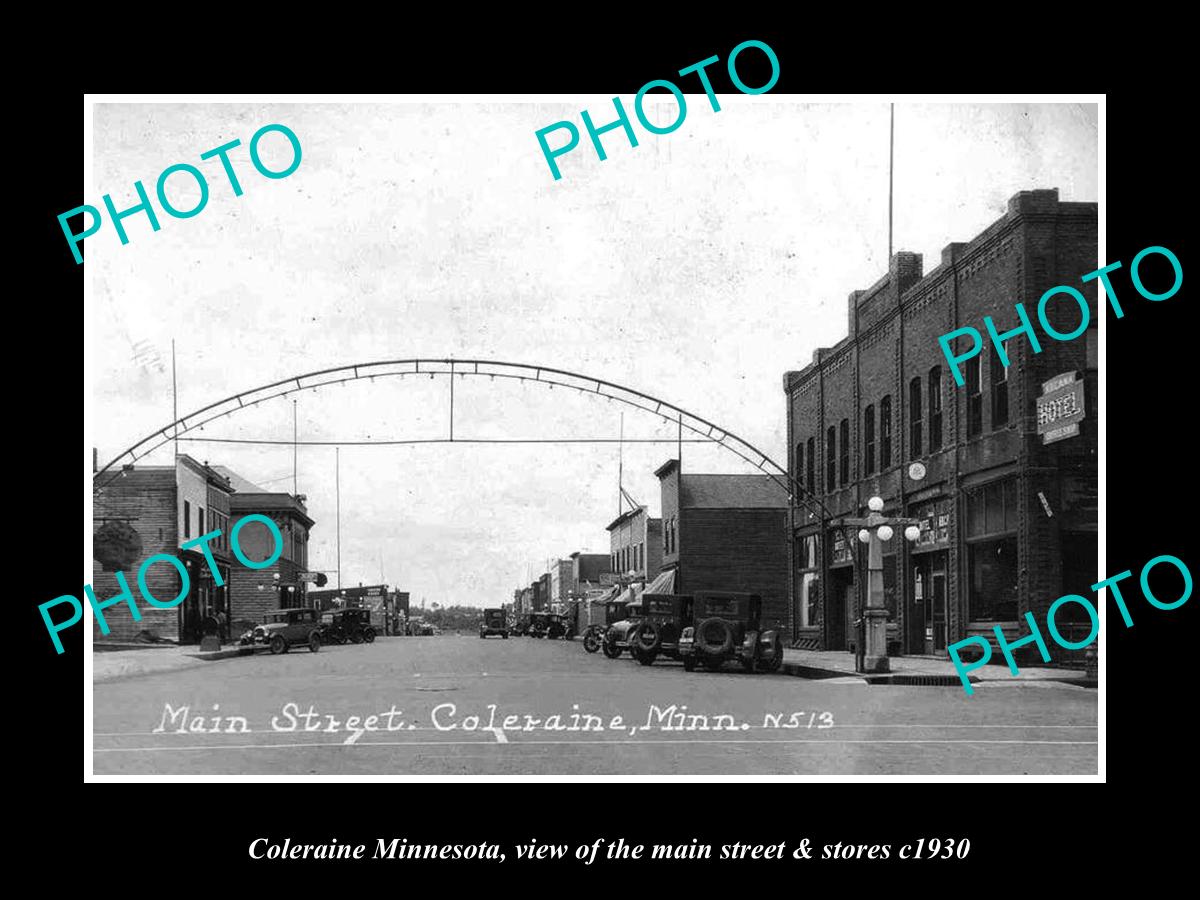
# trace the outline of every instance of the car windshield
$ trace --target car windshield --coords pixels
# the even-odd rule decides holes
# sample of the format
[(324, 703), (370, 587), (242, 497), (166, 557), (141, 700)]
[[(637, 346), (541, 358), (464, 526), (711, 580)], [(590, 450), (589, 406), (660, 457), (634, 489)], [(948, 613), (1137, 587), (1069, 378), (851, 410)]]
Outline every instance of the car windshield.
[(716, 599), (708, 598), (701, 603), (702, 614), (708, 616), (723, 616), (736, 618), (741, 616), (741, 603), (734, 599)]
[(676, 611), (674, 601), (666, 599), (650, 599), (645, 602), (644, 608), (647, 615), (653, 615), (674, 616)]

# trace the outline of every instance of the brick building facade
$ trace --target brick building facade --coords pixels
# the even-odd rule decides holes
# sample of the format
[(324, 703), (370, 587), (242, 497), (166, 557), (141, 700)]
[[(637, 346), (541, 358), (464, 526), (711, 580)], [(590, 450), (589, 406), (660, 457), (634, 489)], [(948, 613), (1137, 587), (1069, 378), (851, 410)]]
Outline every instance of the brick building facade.
[[(220, 472), (181, 453), (173, 466), (131, 466), (99, 486), (94, 495), (93, 526), (94, 561), (91, 585), (98, 602), (121, 592), (115, 573), (123, 572), (142, 619), (135, 620), (127, 604), (114, 605), (103, 612), (110, 634), (103, 635), (98, 620), (93, 619), (94, 641), (130, 641), (145, 633), (152, 637), (184, 643), (198, 643), (202, 635), (202, 618), (211, 613), (228, 612), (228, 588), (234, 563), (229, 541), (231, 483)], [(180, 558), (188, 574), (188, 593), (177, 605), (164, 609), (150, 605), (139, 593), (137, 574), (144, 561), (160, 553)], [(175, 567), (166, 562), (157, 562), (145, 571), (146, 587), (156, 599), (167, 603), (180, 595), (183, 580)], [(181, 550), (185, 543), (219, 528), (221, 535), (207, 543), (224, 585), (218, 586), (200, 549)], [(124, 545), (141, 549), (108, 555), (109, 535), (119, 531)]]
[(650, 518), (646, 506), (625, 511), (606, 528), (610, 534), (611, 572), (634, 581), (651, 581), (660, 573), (662, 565), (662, 518)]
[[(241, 519), (252, 514), (266, 515), (277, 525), (283, 539), (283, 549), (279, 557), (268, 567), (254, 570), (235, 562), (230, 583), (230, 633), (235, 637), (242, 631), (262, 622), (265, 613), (278, 609), (309, 605), (306, 595), (307, 586), (299, 577), (299, 573), (308, 569), (308, 533), (315, 523), (307, 514), (303, 495), (295, 496), (286, 493), (237, 491), (230, 496), (231, 527), (235, 527)], [(238, 543), (247, 559), (258, 562), (268, 559), (274, 550), (274, 537), (262, 521), (250, 521), (239, 530)]]
[(675, 571), (673, 592), (682, 595), (704, 590), (757, 593), (763, 598), (762, 627), (786, 629), (789, 620), (788, 541), (789, 510), (787, 494), (768, 475), (718, 475), (682, 473), (680, 461), (672, 459), (654, 472), (660, 481), (662, 506), (662, 571)]
[[(1097, 571), (1097, 457), (1096, 288), (1080, 278), (1097, 268), (1097, 205), (1059, 201), (1057, 190), (1022, 191), (1009, 201), (1007, 213), (970, 242), (946, 246), (939, 267), (924, 275), (920, 255), (899, 251), (884, 278), (849, 297), (849, 336), (833, 347), (817, 349), (809, 367), (785, 375), (790, 472), (807, 495), (792, 507), (791, 626), (794, 645), (818, 649), (854, 649), (865, 561), (855, 537), (829, 525), (831, 517), (864, 515), (871, 495), (885, 499), (885, 514), (919, 518), (921, 534), (914, 546), (898, 537), (885, 544), (884, 576), (889, 652), (945, 654), (947, 645), (975, 633), (991, 637), (996, 624), (1012, 639), (1027, 632), (1025, 611), (1042, 621), (1050, 604), (1062, 594), (1085, 591)], [(1091, 305), (1091, 328), (1074, 341), (1057, 342), (1038, 331), (1042, 352), (1035, 354), (1024, 334), (1006, 341), (1010, 363), (1006, 368), (987, 340), (982, 317), (991, 315), (1000, 334), (1020, 324), (1013, 305), (1021, 301), (1035, 322), (1037, 301), (1047, 289), (1061, 284), (1077, 287)], [(1086, 411), (1078, 435), (1045, 445), (1037, 432), (1036, 401), (1045, 383), (1060, 375), (1080, 379)], [(985, 334), (983, 351), (964, 365), (966, 385), (957, 387), (937, 337), (967, 324)], [(1072, 332), (1080, 321), (1078, 308), (1069, 301), (1048, 306), (1050, 324), (1061, 332)]]

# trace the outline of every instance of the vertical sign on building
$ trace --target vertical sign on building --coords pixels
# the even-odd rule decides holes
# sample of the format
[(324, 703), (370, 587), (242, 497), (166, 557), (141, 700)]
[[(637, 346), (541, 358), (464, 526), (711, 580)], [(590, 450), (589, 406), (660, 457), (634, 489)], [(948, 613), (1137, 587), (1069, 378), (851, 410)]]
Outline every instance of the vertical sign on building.
[(1068, 372), (1051, 379), (1042, 385), (1042, 395), (1036, 400), (1037, 422), (1037, 433), (1042, 436), (1042, 444), (1049, 444), (1080, 434), (1080, 423), (1085, 415), (1084, 383), (1078, 380), (1076, 372)]

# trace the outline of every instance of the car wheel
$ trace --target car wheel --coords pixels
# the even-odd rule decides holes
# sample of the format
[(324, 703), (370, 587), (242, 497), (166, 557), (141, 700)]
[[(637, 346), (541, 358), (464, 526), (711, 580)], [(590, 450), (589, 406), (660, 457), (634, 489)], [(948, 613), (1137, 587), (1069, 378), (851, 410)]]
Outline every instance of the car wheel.
[(284, 638), (278, 634), (272, 637), (269, 645), (270, 651), (272, 655), (277, 655), (285, 652), (287, 648), (287, 644)]
[(315, 633), (310, 634), (308, 643), (310, 651), (315, 653), (319, 651), (321, 647), (321, 640), (319, 634)]
[(694, 656), (688, 656), (683, 658), (683, 665), (686, 672), (693, 672), (696, 667), (696, 660)]
[(376, 637), (376, 633), (374, 629), (368, 626), (363, 630), (362, 634), (363, 640), (367, 643), (371, 643), (375, 641)]
[(509, 635), (508, 632), (502, 632), (502, 639), (508, 639)]
[(657, 652), (641, 650), (637, 654), (637, 661), (644, 666), (651, 666), (654, 662), (657, 656)]
[(784, 659), (782, 643), (781, 639), (776, 635), (774, 643), (774, 654), (773, 658), (767, 667), (767, 671), (772, 673), (777, 672), (781, 669)]
[(364, 638), (361, 630), (356, 629), (355, 631), (351, 632), (350, 637), (351, 642), (355, 644), (363, 643)]
[(595, 653), (599, 651), (600, 647), (600, 642), (594, 633), (589, 632), (584, 636), (583, 643), (584, 649), (589, 653)]
[(622, 650), (612, 642), (604, 641), (602, 644), (602, 648), (605, 655), (610, 659), (615, 659), (620, 657)]

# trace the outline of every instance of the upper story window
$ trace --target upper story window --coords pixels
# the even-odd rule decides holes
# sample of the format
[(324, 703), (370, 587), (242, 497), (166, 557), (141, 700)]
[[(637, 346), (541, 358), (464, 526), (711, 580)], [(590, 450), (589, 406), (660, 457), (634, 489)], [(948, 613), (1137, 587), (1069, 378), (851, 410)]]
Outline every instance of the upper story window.
[(836, 448), (836, 431), (835, 427), (831, 426), (827, 429), (826, 440), (826, 461), (825, 488), (828, 493), (836, 488), (837, 461)]
[(795, 445), (795, 461), (794, 465), (795, 479), (799, 487), (800, 492), (804, 493), (804, 444), (802, 440)]
[(807, 441), (806, 483), (807, 493), (812, 494), (815, 489), (815, 439), (810, 437)]
[(923, 388), (922, 380), (918, 377), (911, 380), (909, 388), (910, 457), (914, 459), (920, 457), (923, 452), (923, 416), (922, 412)]
[(183, 524), (184, 528), (184, 538), (187, 539), (191, 537), (191, 509), (190, 502), (185, 499), (184, 504)]
[(943, 442), (943, 426), (941, 380), (941, 370), (940, 366), (934, 366), (929, 372), (928, 383), (929, 452), (935, 452), (941, 449)]
[(993, 430), (1004, 427), (1008, 424), (1009, 416), (1008, 377), (1009, 366), (1002, 363), (998, 354), (990, 354), (991, 398), (991, 426)]
[(880, 402), (880, 421), (879, 425), (880, 435), (880, 472), (884, 471), (892, 465), (892, 429), (891, 400), (890, 395), (885, 395)]
[(864, 456), (863, 463), (865, 475), (873, 475), (875, 471), (876, 431), (875, 409), (874, 405), (869, 405), (865, 408), (863, 425), (864, 437)]
[(979, 436), (982, 431), (981, 353), (966, 361), (965, 370), (965, 387), (967, 395), (967, 435), (968, 439)]
[(848, 418), (840, 421), (840, 485), (844, 487), (850, 479), (850, 451), (849, 428)]

